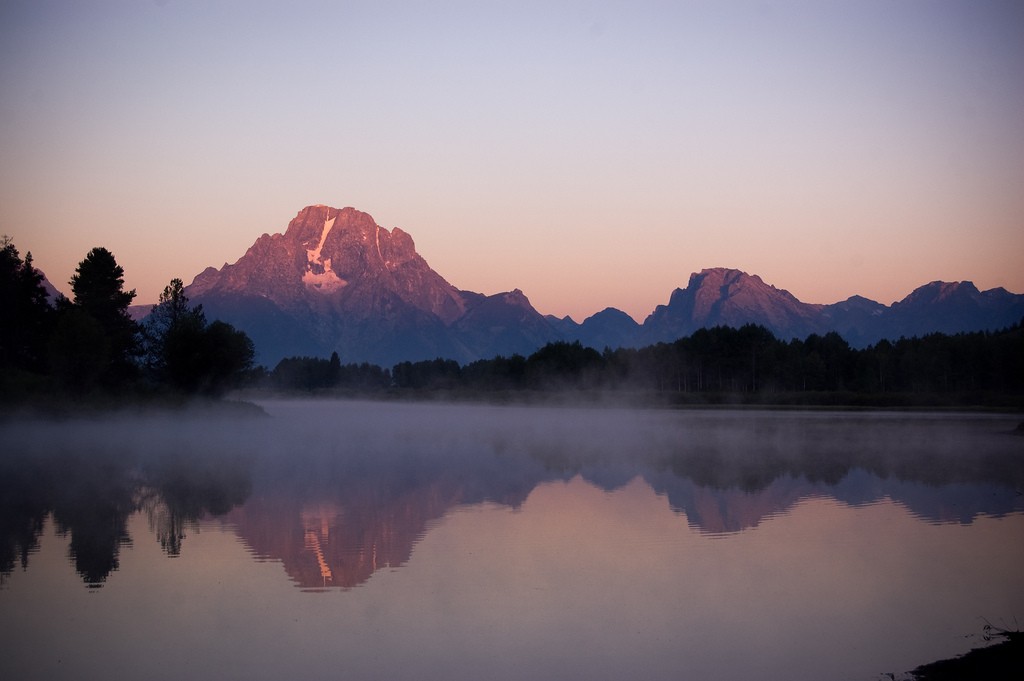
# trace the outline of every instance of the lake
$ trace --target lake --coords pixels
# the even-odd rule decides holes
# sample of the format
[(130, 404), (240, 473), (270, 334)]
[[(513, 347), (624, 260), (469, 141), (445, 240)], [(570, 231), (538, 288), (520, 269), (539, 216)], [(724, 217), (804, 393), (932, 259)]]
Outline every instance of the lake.
[(965, 413), (746, 411), (501, 406), (312, 400), (261, 402), (266, 418), (237, 413), (123, 414), (88, 420), (22, 421), (0, 423), (0, 678), (9, 679), (688, 679), (877, 679), (984, 645), (985, 624), (1018, 630), (1024, 620), (1024, 437), (1012, 434), (1021, 416)]

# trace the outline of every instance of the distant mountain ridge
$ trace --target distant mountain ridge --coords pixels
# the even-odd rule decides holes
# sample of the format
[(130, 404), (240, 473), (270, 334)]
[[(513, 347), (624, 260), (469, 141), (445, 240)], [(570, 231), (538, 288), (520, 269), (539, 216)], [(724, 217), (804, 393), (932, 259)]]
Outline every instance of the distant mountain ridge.
[(939, 332), (949, 334), (1006, 328), (1024, 319), (1024, 295), (1010, 293), (1002, 287), (980, 292), (972, 282), (932, 282), (916, 289), (904, 299), (888, 306), (857, 295), (837, 303), (825, 305), (804, 303), (785, 290), (766, 284), (758, 276), (727, 268), (711, 268), (692, 274), (687, 288), (674, 290), (667, 305), (660, 305), (634, 330), (620, 323), (618, 335), (602, 334), (603, 345), (593, 345), (595, 318), (607, 316), (608, 309), (574, 327), (563, 319), (559, 328), (570, 338), (595, 347), (626, 347), (673, 341), (703, 328), (718, 326), (738, 327), (749, 323), (761, 325), (783, 340), (836, 332), (854, 347), (865, 347), (884, 339), (894, 340)]
[(678, 288), (640, 324), (621, 311), (609, 307), (581, 322), (539, 314), (520, 289), (491, 295), (460, 290), (436, 273), (416, 251), (412, 237), (400, 229), (382, 229), (368, 213), (317, 205), (301, 209), (282, 234), (262, 234), (237, 262), (202, 271), (185, 290), (191, 301), (202, 304), (209, 317), (225, 320), (248, 333), (256, 344), (258, 361), (272, 368), (283, 356), (327, 356), (336, 351), (344, 362), (369, 362), (389, 367), (398, 362), (445, 358), (462, 363), (516, 353), (526, 355), (552, 341), (577, 341), (597, 349), (638, 346), (671, 341), (705, 327), (761, 324), (782, 340), (836, 331), (857, 348), (885, 338), (1003, 328), (1024, 319), (1024, 296), (999, 288), (981, 292), (970, 282), (933, 282), (917, 289), (900, 302), (887, 306), (858, 296), (830, 305), (809, 304), (753, 275), (734, 269), (712, 268), (691, 275), (686, 288)]
[(819, 322), (821, 306), (802, 303), (786, 290), (778, 289), (763, 282), (760, 277), (731, 269), (706, 269), (692, 275), (686, 288), (673, 291), (667, 305), (657, 307), (645, 321), (641, 338), (646, 343), (672, 340), (691, 333), (701, 327), (722, 326), (737, 327), (754, 320), (781, 336), (804, 337), (821, 329)]

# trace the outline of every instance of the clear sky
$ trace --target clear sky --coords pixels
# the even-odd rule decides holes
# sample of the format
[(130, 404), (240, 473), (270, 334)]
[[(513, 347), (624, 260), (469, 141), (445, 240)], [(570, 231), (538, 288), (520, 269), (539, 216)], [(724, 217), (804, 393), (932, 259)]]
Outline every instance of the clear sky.
[(700, 268), (722, 266), (746, 270), (810, 303), (833, 303), (857, 293), (888, 304), (931, 280), (961, 281), (1024, 293), (1024, 3), (1018, 0), (735, 2), (443, 2), (218, 2), (211, 0), (3, 0), (0, 4), (0, 229), (62, 289), (89, 248), (102, 245), (114, 252), (139, 303), (152, 303), (172, 276), (189, 281), (204, 268), (236, 261), (262, 233), (280, 232), (305, 204), (351, 205), (411, 234), (429, 264), (456, 287), (490, 294), (521, 287), (540, 312), (581, 319), (611, 305), (641, 320)]

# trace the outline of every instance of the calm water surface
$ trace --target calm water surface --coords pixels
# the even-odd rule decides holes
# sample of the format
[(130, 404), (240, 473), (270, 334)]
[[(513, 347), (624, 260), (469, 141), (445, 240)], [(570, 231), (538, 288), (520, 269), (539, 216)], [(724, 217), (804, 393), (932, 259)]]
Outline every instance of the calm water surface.
[(112, 417), (97, 421), (4, 423), (0, 431), (0, 678), (9, 679), (875, 679), (983, 645), (984, 624), (1018, 629), (1024, 621), (1024, 438), (1010, 434), (1020, 417), (995, 415), (685, 411), (503, 407), (346, 402), (283, 401), (263, 403), (269, 418), (191, 414)]

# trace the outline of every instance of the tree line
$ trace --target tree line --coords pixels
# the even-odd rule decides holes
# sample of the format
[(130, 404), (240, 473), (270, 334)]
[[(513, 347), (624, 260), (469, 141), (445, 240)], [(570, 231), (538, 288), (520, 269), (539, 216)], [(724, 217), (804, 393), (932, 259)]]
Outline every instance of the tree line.
[(854, 349), (836, 332), (785, 341), (758, 325), (706, 328), (670, 343), (597, 351), (578, 342), (551, 342), (530, 355), (499, 356), (462, 365), (450, 359), (400, 362), (389, 369), (366, 363), (342, 364), (337, 351), (329, 358), (287, 357), (270, 370), (254, 366), (254, 345), (245, 333), (222, 321), (208, 322), (201, 306), (191, 306), (180, 279), (172, 279), (142, 325), (127, 313), (136, 291), (124, 291), (124, 270), (106, 248), (93, 248), (79, 264), (70, 282), (73, 298), (60, 297), (51, 305), (29, 252), (23, 260), (9, 237), (0, 240), (0, 399), (10, 402), (26, 398), (162, 395), (219, 395), (244, 383), (263, 390), (333, 393), (447, 392), (474, 395), (562, 391), (637, 393), (676, 403), (822, 403), (891, 405), (914, 404), (982, 404), (1024, 407), (1024, 332), (1020, 323), (1004, 330), (883, 340), (866, 348)]
[(889, 405), (944, 405), (983, 404), (1024, 407), (1024, 331), (1020, 323), (1001, 331), (930, 335), (880, 342), (863, 349), (854, 349), (836, 332), (783, 342), (761, 325), (706, 328), (672, 342), (643, 347), (596, 350), (576, 342), (551, 342), (529, 356), (500, 356), (463, 365), (448, 359), (400, 362), (389, 370), (370, 364), (341, 364), (336, 352), (328, 359), (301, 357), (286, 358), (264, 376), (262, 386), (276, 390), (372, 392), (400, 391), (442, 391), (479, 395), (509, 392), (562, 391), (641, 393), (680, 403), (793, 403)]
[(10, 238), (5, 236), (0, 243), (0, 398), (8, 402), (26, 399), (64, 397), (77, 401), (86, 398), (128, 399), (169, 394), (218, 396), (241, 383), (253, 370), (254, 345), (245, 333), (222, 321), (208, 322), (200, 306), (190, 306), (181, 279), (171, 280), (143, 324), (131, 319), (128, 309), (136, 293), (124, 289), (124, 271), (109, 250), (98, 246), (89, 251), (70, 280), (72, 299), (59, 295), (51, 305), (40, 272), (34, 268), (31, 252), (23, 259)]

